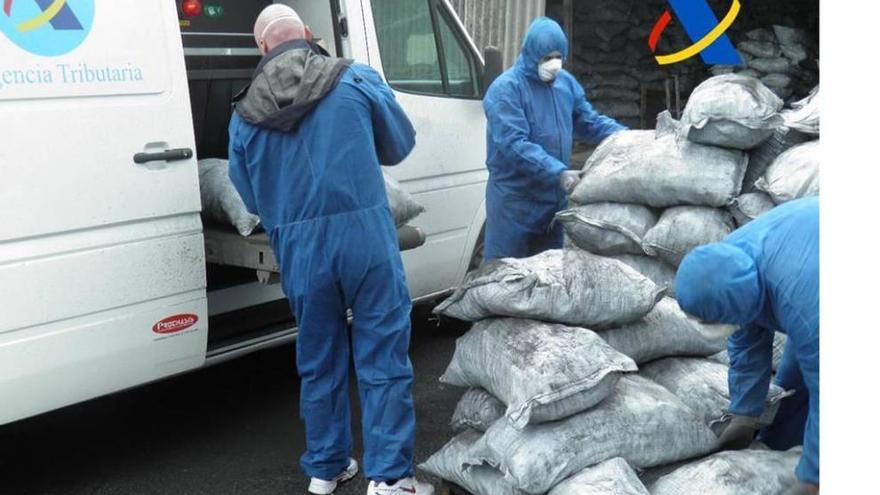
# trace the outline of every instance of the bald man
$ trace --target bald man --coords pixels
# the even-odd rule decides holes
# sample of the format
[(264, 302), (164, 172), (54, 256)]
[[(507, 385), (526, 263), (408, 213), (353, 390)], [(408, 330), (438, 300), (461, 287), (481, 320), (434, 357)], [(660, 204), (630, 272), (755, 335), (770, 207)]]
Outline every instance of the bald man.
[[(370, 481), (368, 495), (431, 495), (434, 489), (413, 479), (413, 453), (415, 421), (411, 392), (413, 371), (408, 357), (411, 303), (380, 166), (400, 163), (414, 147), (415, 130), (381, 77), (369, 67), (331, 56), (312, 42), (312, 34), (293, 9), (276, 3), (263, 11), (255, 23), (255, 39), (264, 56), (249, 87), (234, 99), (235, 111), (230, 124), (230, 176), (250, 211), (260, 216), (279, 262), (283, 287), (298, 321), (297, 365), (301, 380), (300, 413), (305, 423), (307, 447), (300, 464), (310, 479), (309, 494), (330, 494), (359, 471), (353, 457), (348, 375), (353, 356), (363, 416), (364, 470)], [(347, 320), (349, 308), (353, 317), (350, 335)]]

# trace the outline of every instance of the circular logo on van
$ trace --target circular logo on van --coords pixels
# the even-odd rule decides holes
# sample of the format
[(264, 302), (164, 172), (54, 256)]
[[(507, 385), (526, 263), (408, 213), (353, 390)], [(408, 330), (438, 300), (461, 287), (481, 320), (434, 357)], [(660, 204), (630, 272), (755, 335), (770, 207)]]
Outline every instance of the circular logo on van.
[(79, 46), (87, 37), (92, 27), (95, 12), (94, 0), (0, 0), (2, 7), (0, 14), (0, 31), (16, 45), (33, 54), (43, 56), (59, 56), (69, 53)]

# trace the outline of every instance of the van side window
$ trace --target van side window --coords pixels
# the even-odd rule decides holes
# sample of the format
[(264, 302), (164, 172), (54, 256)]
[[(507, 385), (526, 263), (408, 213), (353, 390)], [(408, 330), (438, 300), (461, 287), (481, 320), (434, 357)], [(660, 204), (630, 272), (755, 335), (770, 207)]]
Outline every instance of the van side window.
[(436, 0), (372, 0), (373, 15), (385, 77), (393, 88), (403, 91), (429, 95), (475, 97), (479, 95), (476, 59), (463, 40), (453, 27), (453, 21)]
[(443, 83), (432, 19), (428, 0), (376, 0), (372, 2), (374, 19), (385, 76), (391, 87), (405, 91), (430, 94), (444, 94)]
[(479, 95), (476, 61), (471, 51), (467, 49), (465, 42), (452, 28), (453, 20), (446, 12), (439, 10), (438, 22), (444, 61), (446, 69), (448, 88), (447, 95), (456, 96), (475, 97)]

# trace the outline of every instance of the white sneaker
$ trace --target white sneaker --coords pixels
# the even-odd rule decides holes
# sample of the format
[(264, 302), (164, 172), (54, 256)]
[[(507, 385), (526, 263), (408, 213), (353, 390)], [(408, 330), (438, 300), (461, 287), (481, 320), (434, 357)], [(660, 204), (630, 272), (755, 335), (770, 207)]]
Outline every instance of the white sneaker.
[(369, 485), (367, 495), (434, 495), (434, 489), (432, 485), (416, 481), (415, 478), (405, 478), (392, 485), (388, 485), (384, 482), (379, 482), (371, 481)]
[(311, 478), (308, 490), (310, 495), (329, 495), (333, 494), (337, 487), (341, 484), (354, 478), (358, 472), (358, 462), (354, 459), (350, 459), (349, 466), (340, 474), (331, 480), (324, 480), (316, 478)]

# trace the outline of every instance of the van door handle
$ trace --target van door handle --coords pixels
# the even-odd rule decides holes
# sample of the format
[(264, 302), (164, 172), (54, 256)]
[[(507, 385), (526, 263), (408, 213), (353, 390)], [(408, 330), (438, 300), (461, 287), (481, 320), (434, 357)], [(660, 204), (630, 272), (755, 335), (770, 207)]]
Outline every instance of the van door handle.
[(164, 161), (168, 162), (172, 161), (187, 160), (194, 156), (193, 150), (189, 148), (182, 148), (178, 149), (172, 149), (159, 152), (142, 152), (134, 155), (133, 159), (136, 164), (143, 164), (154, 161)]

